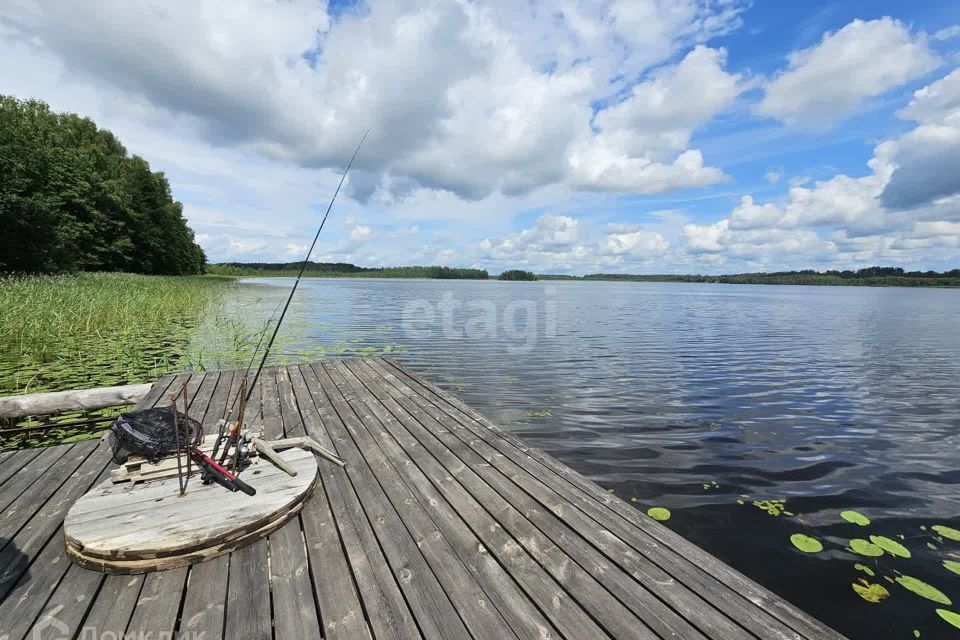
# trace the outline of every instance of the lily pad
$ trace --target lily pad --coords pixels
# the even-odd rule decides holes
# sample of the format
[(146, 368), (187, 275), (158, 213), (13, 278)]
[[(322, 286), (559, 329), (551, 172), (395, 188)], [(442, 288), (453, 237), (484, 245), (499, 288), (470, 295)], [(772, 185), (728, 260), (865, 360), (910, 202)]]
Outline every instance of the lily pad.
[(882, 548), (864, 539), (852, 539), (849, 543), (850, 548), (856, 553), (864, 556), (873, 557), (882, 556), (884, 552)]
[(797, 533), (790, 536), (790, 542), (798, 549), (806, 553), (816, 553), (823, 550), (823, 546), (821, 542), (815, 538), (803, 534)]
[(662, 522), (668, 520), (671, 516), (671, 512), (667, 508), (661, 507), (652, 507), (647, 511), (647, 515), (655, 520)]
[(885, 536), (870, 536), (870, 541), (875, 545), (879, 547), (891, 555), (906, 558), (911, 558), (911, 554), (909, 550), (899, 543)]
[(960, 562), (948, 560), (943, 561), (943, 566), (950, 571), (959, 575), (960, 575)]
[(942, 525), (933, 525), (932, 529), (945, 538), (956, 541), (960, 541), (960, 530), (949, 527)]
[(870, 521), (868, 518), (856, 511), (851, 510), (848, 510), (841, 512), (840, 517), (847, 521), (862, 526), (870, 525)]
[(960, 628), (960, 614), (948, 610), (942, 609), (937, 609), (936, 613), (947, 622), (955, 627)]
[(872, 577), (876, 576), (874, 570), (868, 566), (858, 563), (854, 565), (855, 570), (861, 571), (867, 574), (868, 576)]
[(916, 578), (904, 575), (896, 578), (896, 582), (905, 588), (920, 596), (941, 604), (951, 606), (952, 602), (945, 594), (938, 589)]
[(888, 590), (882, 585), (875, 583), (869, 583), (864, 580), (865, 584), (858, 583), (853, 583), (852, 587), (857, 594), (866, 601), (873, 603), (879, 603), (890, 595)]

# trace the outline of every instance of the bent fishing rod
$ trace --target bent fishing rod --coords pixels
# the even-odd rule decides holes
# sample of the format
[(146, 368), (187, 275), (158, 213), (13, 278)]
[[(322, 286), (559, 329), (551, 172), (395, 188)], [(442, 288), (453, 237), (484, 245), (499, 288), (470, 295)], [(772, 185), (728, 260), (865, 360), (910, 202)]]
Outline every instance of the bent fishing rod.
[(361, 138), (342, 176), (327, 208), (325, 214), (302, 263), (298, 274), (291, 289), (269, 340), (265, 348), (260, 362), (251, 382), (247, 387), (247, 394), (244, 401), (249, 401), (269, 354), (294, 295), (307, 266), (320, 234), (327, 220), (339, 192), (370, 130), (368, 129)]

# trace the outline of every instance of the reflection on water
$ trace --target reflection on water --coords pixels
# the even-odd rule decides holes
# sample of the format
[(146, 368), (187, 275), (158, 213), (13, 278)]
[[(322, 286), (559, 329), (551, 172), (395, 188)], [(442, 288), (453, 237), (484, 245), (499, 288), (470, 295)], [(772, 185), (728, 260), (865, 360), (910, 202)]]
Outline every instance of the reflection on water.
[[(300, 285), (281, 359), (388, 352), (415, 371), (454, 392), (488, 416), (639, 507), (664, 506), (673, 514), (667, 525), (852, 638), (908, 638), (918, 629), (922, 638), (955, 638), (957, 633), (934, 612), (938, 605), (894, 583), (901, 573), (934, 585), (960, 607), (960, 577), (945, 568), (944, 561), (960, 560), (960, 542), (931, 533), (931, 525), (960, 526), (960, 291), (934, 290), (579, 282), (389, 281), (385, 280), (308, 280)], [(845, 550), (850, 539), (872, 535), (899, 541), (912, 552), (909, 559), (888, 554), (873, 559)], [(290, 280), (250, 281), (267, 316), (286, 292)], [(891, 595), (878, 604), (867, 602), (851, 587), (860, 578), (885, 587)], [(807, 555), (790, 544), (795, 532), (818, 538), (824, 551)], [(838, 514), (852, 508), (871, 520), (869, 527), (845, 521)]]

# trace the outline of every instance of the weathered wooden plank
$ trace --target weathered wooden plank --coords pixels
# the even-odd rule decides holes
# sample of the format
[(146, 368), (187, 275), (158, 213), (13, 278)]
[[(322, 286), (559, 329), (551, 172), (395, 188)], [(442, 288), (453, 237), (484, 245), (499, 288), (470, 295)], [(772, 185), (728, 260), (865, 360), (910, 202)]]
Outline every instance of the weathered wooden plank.
[(480, 438), (489, 442), (503, 455), (536, 474), (552, 474), (558, 479), (552, 485), (574, 504), (594, 511), (605, 526), (630, 532), (631, 546), (640, 553), (650, 555), (676, 568), (680, 574), (679, 581), (705, 585), (700, 592), (709, 595), (711, 602), (741, 617), (738, 621), (752, 627), (759, 623), (763, 628), (776, 629), (773, 637), (802, 637), (830, 640), (844, 640), (839, 633), (788, 603), (672, 531), (647, 517), (631, 506), (606, 492), (565, 465), (505, 432), (476, 411), (451, 394), (415, 376), (393, 360), (382, 359), (385, 364), (384, 375), (393, 371), (402, 382), (426, 397), (435, 398), (437, 405)]
[[(145, 575), (113, 575), (102, 577), (102, 585), (94, 600), (86, 617), (82, 623), (83, 627), (95, 631), (94, 638), (123, 638), (130, 621), (132, 613), (139, 599), (145, 579)], [(85, 569), (80, 570), (92, 573)]]
[[(320, 618), (311, 581), (310, 568), (300, 521), (296, 519), (269, 537), (272, 576), (271, 580), (275, 623), (275, 634), (278, 640), (285, 638), (315, 638), (321, 635)], [(275, 437), (283, 435), (285, 427), (284, 414), (288, 419), (299, 416), (286, 368), (281, 367), (263, 371), (260, 378), (264, 383), (263, 389), (269, 397), (263, 407), (263, 429), (266, 434)], [(280, 399), (289, 394), (290, 398), (287, 402)]]
[(202, 638), (206, 640), (220, 640), (223, 636), (225, 605), (227, 594), (227, 578), (229, 574), (230, 555), (223, 555), (216, 558), (190, 566), (179, 631), (182, 637)]
[(274, 623), (276, 640), (318, 640), (322, 637), (320, 624), (315, 604), (304, 540), (298, 520), (292, 520), (270, 536), (269, 541), (271, 561), (270, 565)]
[(469, 632), (424, 557), (422, 547), (440, 536), (415, 537), (408, 531), (400, 517), (390, 504), (376, 480), (375, 473), (385, 473), (386, 469), (379, 465), (375, 472), (368, 465), (355, 446), (347, 431), (354, 432), (360, 427), (355, 416), (339, 395), (335, 386), (327, 379), (325, 371), (319, 366), (313, 370), (322, 383), (314, 390), (323, 395), (336, 411), (337, 419), (326, 424), (328, 432), (337, 448), (338, 454), (348, 462), (347, 472), (359, 503), (362, 507), (423, 635), (428, 638), (466, 638)]
[(97, 447), (96, 442), (85, 442), (77, 444), (55, 462), (55, 466), (51, 467), (31, 484), (29, 488), (5, 509), (0, 519), (0, 540), (9, 540), (21, 529), (59, 488), (71, 478), (74, 473)]
[(39, 416), (52, 414), (64, 411), (95, 410), (110, 407), (116, 407), (135, 404), (149, 392), (152, 384), (133, 384), (120, 386), (30, 394), (24, 395), (0, 397), (0, 418), (19, 418), (27, 416)]
[[(27, 491), (31, 488), (34, 483), (47, 471), (52, 471), (55, 475), (59, 470), (56, 463), (73, 448), (74, 444), (67, 444), (53, 446), (43, 449), (37, 456), (24, 466), (6, 483), (0, 489), (0, 513), (4, 511)], [(38, 499), (36, 507), (42, 505), (42, 500)]]
[[(343, 469), (326, 462), (321, 462), (321, 473), (328, 500), (373, 634), (378, 640), (386, 638), (421, 638), (421, 634), (413, 620), (413, 616), (405, 601), (361, 506)], [(304, 366), (298, 369), (299, 375), (309, 374), (304, 378), (309, 394), (304, 398), (300, 398), (300, 411), (307, 434), (332, 450), (336, 450), (323, 424), (338, 419), (321, 393), (314, 394), (319, 388), (313, 371)]]
[[(454, 547), (464, 563), (483, 587), (491, 601), (506, 618), (520, 637), (553, 637), (558, 632), (538, 609), (531, 598), (547, 602), (564, 596), (563, 591), (533, 559), (497, 525), (496, 520), (458, 484), (442, 493), (434, 488), (430, 480), (446, 486), (449, 477), (436, 461), (397, 424), (394, 418), (378, 398), (363, 401), (382, 426), (372, 425), (372, 433), (385, 453), (415, 490), (420, 503), (431, 505), (431, 516)], [(573, 638), (607, 637), (576, 604), (563, 608), (565, 615), (576, 620), (576, 632), (567, 632)], [(497, 551), (506, 548), (512, 552), (503, 562), (511, 567), (510, 573), (496, 559)], [(512, 571), (522, 583), (532, 583), (531, 595), (526, 594), (510, 575)], [(353, 372), (344, 371), (344, 381), (356, 390), (361, 383), (354, 377), (351, 381), (347, 376)], [(458, 504), (469, 515), (462, 521), (450, 503)], [(405, 452), (399, 444), (409, 447)]]
[(269, 572), (266, 560), (268, 541), (263, 539), (232, 553), (225, 618), (225, 638), (232, 640), (270, 640), (272, 636)]
[(643, 556), (637, 556), (629, 546), (553, 491), (545, 484), (505, 458), (434, 405), (411, 390), (394, 387), (391, 393), (407, 396), (409, 408), (425, 423), (433, 422), (438, 438), (453, 450), (463, 462), (474, 468), (554, 541), (579, 537), (578, 543), (565, 546), (566, 551), (586, 568), (611, 565), (609, 569), (592, 573), (610, 591), (633, 609), (641, 612), (645, 622), (661, 635), (697, 638), (704, 636), (749, 640), (751, 634), (715, 610), (707, 601)]
[[(366, 460), (371, 489), (377, 490), (373, 483), (378, 484), (381, 491), (373, 499), (385, 515), (382, 527), (386, 535), (395, 536), (395, 529), (409, 534), (426, 563), (407, 563), (401, 570), (401, 580), (403, 569), (413, 572), (421, 565), (423, 571), (431, 572), (438, 589), (447, 594), (457, 594), (449, 601), (454, 612), (440, 611), (440, 615), (455, 616), (475, 635), (485, 633), (501, 638), (517, 637), (488, 595), (479, 584), (398, 473), (394, 465), (405, 465), (411, 461), (406, 456), (392, 462), (374, 441), (367, 428), (376, 421), (354, 389), (348, 385), (335, 367), (319, 364), (314, 367), (322, 381), (330, 382), (328, 395), (344, 422), (345, 429), (339, 433), (348, 450), (354, 452)], [(475, 539), (469, 545), (475, 549), (479, 541)], [(363, 390), (364, 395), (369, 396), (369, 391)]]
[(31, 634), (33, 640), (41, 638), (61, 640), (65, 636), (54, 622), (65, 626), (71, 632), (78, 630), (92, 604), (103, 577), (97, 573), (89, 571), (77, 566), (71, 566), (45, 606), (33, 627), (35, 629), (42, 629), (39, 635), (35, 632)]
[(171, 637), (176, 629), (177, 617), (187, 576), (187, 567), (151, 573), (146, 575), (142, 588), (127, 629), (133, 632), (150, 632), (153, 637)]
[(0, 490), (9, 479), (13, 477), (28, 463), (46, 449), (35, 448), (33, 449), (24, 449), (4, 452), (4, 456), (0, 463)]
[[(566, 589), (564, 597), (579, 603), (613, 636), (654, 638), (658, 626), (665, 630), (664, 637), (699, 638), (699, 634), (650, 594), (647, 588), (622, 575), (618, 575), (616, 566), (590, 552), (576, 531), (564, 527), (550, 512), (540, 509), (515, 486), (490, 469), (490, 465), (478, 456), (472, 457), (462, 443), (450, 437), (445, 428), (395, 390), (384, 386), (378, 381), (380, 391), (394, 403), (397, 417), (412, 435), (444, 465), (448, 474), (457, 480), (492, 513), (496, 513), (500, 525)], [(611, 580), (622, 586), (615, 594), (626, 600), (628, 607), (609, 590)]]
[[(309, 561), (309, 566), (315, 587), (320, 619), (325, 637), (331, 640), (369, 639), (371, 635), (352, 574), (325, 491), (318, 490), (300, 515)], [(311, 399), (299, 370), (294, 368), (289, 371), (291, 384), (295, 393), (295, 412), (282, 414), (283, 430), (289, 434), (305, 435), (304, 422), (300, 415), (300, 406), (313, 408)], [(320, 461), (321, 469), (330, 465)], [(287, 429), (289, 422), (294, 423)]]

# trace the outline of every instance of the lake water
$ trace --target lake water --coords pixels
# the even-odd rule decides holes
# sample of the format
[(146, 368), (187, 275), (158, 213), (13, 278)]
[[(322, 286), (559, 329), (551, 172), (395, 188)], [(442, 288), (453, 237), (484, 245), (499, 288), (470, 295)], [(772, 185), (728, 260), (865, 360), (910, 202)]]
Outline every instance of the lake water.
[[(666, 525), (854, 639), (903, 638), (956, 638), (960, 633), (934, 613), (941, 606), (891, 581), (906, 574), (937, 587), (960, 607), (960, 577), (942, 563), (960, 560), (960, 544), (930, 530), (933, 525), (960, 526), (960, 293), (955, 290), (754, 286), (641, 283), (352, 280), (304, 280), (295, 300), (284, 355), (291, 360), (318, 355), (333, 357), (386, 351), (424, 377), (453, 392), (497, 422), (639, 507), (665, 506), (673, 513)], [(850, 539), (885, 536), (906, 546), (912, 557), (866, 558), (845, 549)], [(243, 288), (260, 296), (260, 308), (273, 312), (291, 280), (248, 281)], [(851, 586), (860, 579), (882, 585), (891, 595), (878, 605), (863, 600)], [(817, 537), (826, 548), (817, 554), (800, 553), (789, 541), (794, 532)], [(845, 522), (839, 513), (854, 509), (872, 521), (867, 527)], [(786, 500), (781, 514), (777, 506), (769, 500)]]

